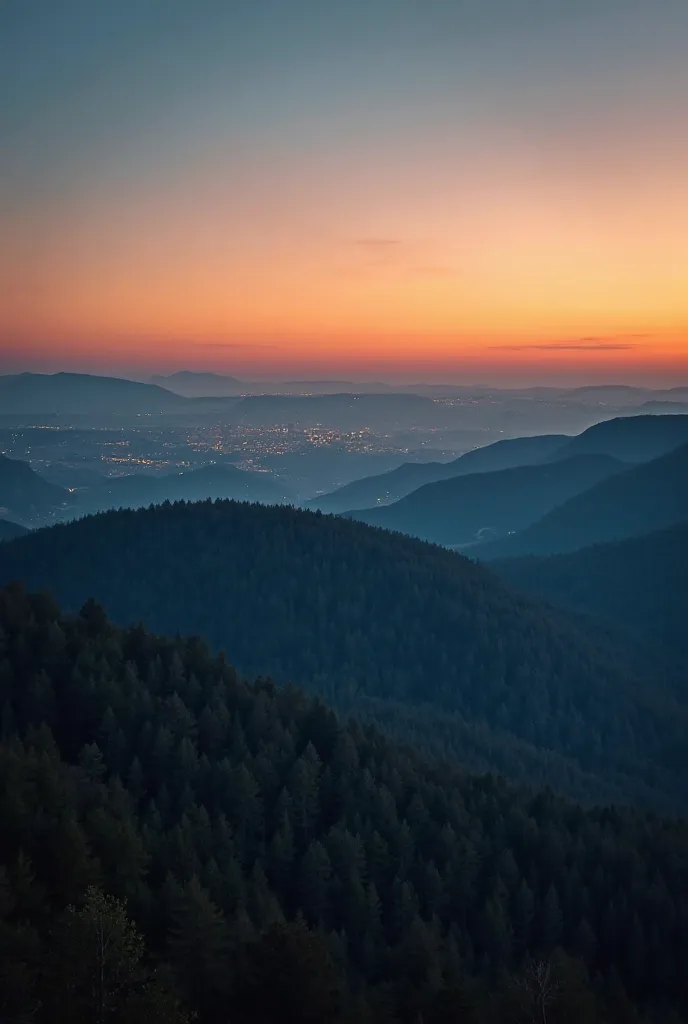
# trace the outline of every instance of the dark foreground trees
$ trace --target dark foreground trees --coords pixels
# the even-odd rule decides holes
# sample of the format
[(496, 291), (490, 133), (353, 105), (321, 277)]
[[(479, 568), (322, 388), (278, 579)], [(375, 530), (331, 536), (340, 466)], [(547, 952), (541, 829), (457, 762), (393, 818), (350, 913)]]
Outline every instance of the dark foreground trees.
[(0, 1018), (4, 1022), (182, 1021), (190, 1014), (209, 1024), (367, 1022), (494, 1024), (545, 1019), (550, 1024), (688, 1021), (688, 829), (684, 823), (624, 809), (585, 810), (546, 791), (534, 795), (490, 776), (471, 776), (439, 763), (431, 766), (367, 728), (342, 723), (324, 705), (264, 680), (249, 685), (195, 639), (159, 639), (140, 628), (119, 631), (92, 602), (77, 619), (64, 619), (51, 599), (14, 588), (0, 592)]

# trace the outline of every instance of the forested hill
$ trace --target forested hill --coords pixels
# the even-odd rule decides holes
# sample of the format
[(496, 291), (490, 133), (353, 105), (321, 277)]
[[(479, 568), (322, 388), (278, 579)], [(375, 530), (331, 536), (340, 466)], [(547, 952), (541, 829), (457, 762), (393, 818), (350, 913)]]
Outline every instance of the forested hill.
[(21, 579), (33, 587), (49, 587), (72, 611), (93, 594), (120, 624), (141, 621), (156, 631), (198, 633), (245, 671), (305, 686), (341, 708), (372, 720), (425, 753), (450, 757), (481, 770), (497, 769), (516, 779), (548, 783), (589, 800), (637, 800), (653, 806), (686, 806), (688, 768), (681, 756), (688, 726), (687, 711), (667, 692), (658, 670), (647, 674), (602, 635), (588, 631), (536, 601), (512, 593), (486, 569), (444, 549), (342, 519), (292, 509), (226, 502), (204, 503), (108, 513), (34, 533), (0, 546), (0, 580)]
[(606, 455), (586, 455), (542, 465), (526, 465), (494, 472), (477, 473), (428, 484), (389, 506), (348, 512), (348, 516), (371, 525), (399, 531), (437, 543), (467, 547), (481, 540), (486, 532), (499, 537), (526, 527), (560, 504), (601, 480), (624, 469), (624, 464)]
[(644, 636), (653, 642), (684, 656), (688, 653), (688, 521), (667, 529), (613, 543), (596, 545), (571, 554), (505, 560), (491, 564), (490, 568), (511, 584), (569, 608), (596, 615), (625, 626), (636, 636)]
[(194, 639), (161, 640), (138, 628), (116, 631), (94, 602), (75, 619), (64, 619), (50, 599), (14, 588), (0, 593), (0, 1018), (8, 1024), (93, 1024), (183, 1024), (192, 1012), (199, 1024), (435, 1024), (504, 1024), (540, 1020), (544, 1002), (548, 1024), (684, 1024), (688, 1019), (688, 829), (685, 824), (623, 810), (583, 810), (548, 793), (532, 795), (491, 777), (470, 777), (446, 766), (431, 767), (370, 729), (342, 724), (322, 705), (264, 681), (249, 686)]
[(572, 552), (591, 545), (641, 535), (676, 524), (688, 518), (688, 443), (652, 461), (632, 468), (606, 479), (547, 513), (542, 519), (512, 536), (488, 543), (480, 549), (480, 558), (490, 559)]

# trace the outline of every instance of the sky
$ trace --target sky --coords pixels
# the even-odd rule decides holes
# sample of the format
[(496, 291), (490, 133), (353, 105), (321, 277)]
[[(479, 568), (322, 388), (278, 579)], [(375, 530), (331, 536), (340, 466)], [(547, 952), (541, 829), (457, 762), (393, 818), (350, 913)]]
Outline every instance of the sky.
[(107, 0), (0, 0), (0, 372), (71, 369), (137, 375), (191, 368), (256, 377), (372, 377), (534, 382), (688, 382), (688, 0)]

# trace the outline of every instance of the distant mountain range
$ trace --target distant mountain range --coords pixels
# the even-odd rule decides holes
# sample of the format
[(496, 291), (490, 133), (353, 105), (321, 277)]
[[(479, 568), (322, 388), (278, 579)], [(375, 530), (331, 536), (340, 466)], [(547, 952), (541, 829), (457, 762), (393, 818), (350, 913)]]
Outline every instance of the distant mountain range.
[(492, 388), (487, 386), (423, 383), (396, 385), (380, 381), (323, 380), (245, 381), (234, 376), (203, 372), (181, 371), (170, 375), (156, 375), (143, 382), (123, 378), (64, 372), (53, 374), (24, 373), (0, 376), (0, 411), (11, 414), (23, 413), (84, 414), (108, 412), (172, 412), (185, 408), (184, 400), (217, 400), (241, 397), (328, 397), (334, 395), (413, 395), (435, 399), (445, 397), (473, 399), (545, 399), (611, 409), (638, 406), (645, 402), (688, 404), (688, 387), (657, 390), (610, 385), (570, 389), (532, 387), (519, 389)]
[(435, 397), (453, 396), (507, 395), (563, 399), (569, 398), (596, 405), (611, 404), (616, 406), (637, 405), (647, 400), (658, 399), (688, 402), (688, 387), (661, 389), (609, 384), (584, 386), (575, 388), (544, 387), (506, 388), (490, 386), (424, 382), (406, 383), (392, 383), (381, 381), (359, 381), (330, 379), (300, 380), (244, 380), (231, 375), (183, 370), (169, 375), (155, 375), (149, 378), (150, 382), (187, 397), (217, 397), (227, 395), (273, 394), (328, 394), (346, 392), (354, 394), (396, 392), (411, 392)]
[(456, 424), (457, 412), (452, 407), (440, 404), (428, 397), (412, 393), (389, 393), (379, 394), (362, 394), (340, 393), (325, 395), (253, 395), (239, 400), (229, 415), (233, 422), (250, 426), (289, 424), (302, 428), (317, 425), (325, 428), (354, 431), (366, 428), (376, 431), (434, 428)]
[(658, 806), (678, 806), (688, 795), (688, 768), (675, 757), (685, 742), (688, 712), (675, 696), (673, 680), (629, 657), (598, 628), (580, 626), (564, 614), (509, 591), (491, 572), (452, 552), (344, 519), (285, 507), (203, 502), (106, 513), (40, 531), (0, 546), (0, 582), (21, 578), (30, 587), (49, 588), (72, 610), (94, 594), (120, 623), (146, 622), (151, 630), (199, 634), (221, 649), (245, 672), (298, 683), (318, 693), (344, 711), (374, 722), (428, 754), (448, 757), (481, 770), (502, 771), (514, 778), (551, 784), (587, 800), (632, 799)]
[(510, 584), (568, 608), (621, 624), (637, 636), (643, 636), (685, 657), (688, 649), (688, 520), (665, 529), (620, 541), (584, 548), (573, 553), (546, 557), (526, 557), (491, 563), (490, 568)]
[(688, 440), (688, 414), (680, 416), (652, 416), (648, 415), (621, 417), (599, 422), (573, 438), (559, 434), (501, 440), (468, 452), (456, 459), (446, 463), (404, 464), (391, 472), (367, 477), (306, 502), (306, 507), (327, 512), (341, 513), (396, 502), (424, 485), (472, 473), (493, 471), (561, 459), (580, 454), (597, 454), (608, 455), (623, 462), (642, 462), (653, 458)]
[(368, 427), (374, 430), (432, 428), (456, 424), (456, 411), (425, 396), (407, 392), (394, 392), (355, 394), (340, 392), (328, 394), (257, 394), (244, 396), (185, 397), (155, 384), (81, 374), (61, 373), (50, 375), (25, 373), (0, 377), (0, 412), (5, 415), (22, 416), (45, 415), (65, 417), (101, 417), (172, 414), (201, 418), (221, 414), (225, 423), (261, 427), (293, 424), (300, 428), (320, 425), (326, 428), (351, 431)]
[(47, 374), (23, 373), (16, 375), (0, 376), (0, 411), (4, 414), (50, 414), (99, 415), (105, 413), (171, 412), (183, 406), (183, 399), (162, 388), (125, 379), (68, 373)]
[(214, 397), (237, 396), (251, 392), (252, 387), (235, 377), (212, 373), (197, 373), (186, 371), (181, 371), (167, 376), (161, 375), (154, 375), (149, 378), (149, 383), (184, 397)]
[[(688, 416), (641, 416), (604, 420), (574, 437), (550, 436), (503, 441), (475, 450), (448, 464), (412, 467), (405, 466), (389, 474), (355, 483), (328, 496), (310, 501), (309, 505), (339, 512), (340, 495), (369, 494), (386, 479), (397, 480), (396, 489), (422, 478), (425, 471), (441, 474), (441, 479), (417, 488), (391, 504), (340, 512), (361, 521), (466, 550), (480, 543), (480, 557), (506, 557), (517, 540), (504, 535), (521, 531), (561, 505), (631, 463), (643, 463), (688, 441)], [(495, 470), (491, 467), (511, 462), (510, 470)], [(470, 472), (475, 467), (483, 472)]]
[(659, 416), (645, 414), (604, 420), (592, 426), (577, 436), (566, 440), (551, 457), (558, 459), (581, 454), (605, 454), (625, 462), (636, 463), (648, 461), (668, 452), (684, 443), (688, 443), (688, 414)]
[(555, 508), (538, 521), (515, 535), (485, 545), (478, 553), (484, 559), (505, 558), (526, 555), (543, 555), (571, 552), (591, 545), (642, 535), (680, 522), (688, 517), (688, 443), (658, 458), (607, 478)]
[(427, 484), (463, 475), (506, 469), (539, 462), (556, 452), (567, 439), (566, 435), (543, 435), (541, 436), (501, 440), (470, 451), (450, 462), (406, 463), (391, 471), (358, 480), (327, 494), (312, 499), (305, 503), (305, 507), (330, 513), (340, 513), (352, 509), (365, 508), (370, 505), (388, 505)]
[(387, 507), (348, 512), (348, 516), (370, 525), (398, 531), (443, 545), (467, 548), (471, 545), (522, 529), (568, 499), (603, 479), (622, 470), (625, 464), (605, 455), (578, 455), (555, 462), (531, 466), (526, 465), (494, 472), (477, 473), (428, 484)]
[(180, 371), (167, 376), (157, 374), (149, 378), (149, 382), (186, 397), (212, 397), (285, 394), (293, 395), (332, 394), (347, 392), (352, 394), (381, 393), (397, 390), (402, 390), (380, 381), (360, 382), (345, 380), (311, 380), (255, 381), (240, 380), (234, 376), (203, 372)]

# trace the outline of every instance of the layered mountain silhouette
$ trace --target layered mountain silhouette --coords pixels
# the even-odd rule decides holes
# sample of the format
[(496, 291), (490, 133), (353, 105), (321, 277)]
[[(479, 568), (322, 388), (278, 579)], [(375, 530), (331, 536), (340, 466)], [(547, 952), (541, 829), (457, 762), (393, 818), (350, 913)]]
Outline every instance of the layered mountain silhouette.
[(16, 375), (0, 376), (0, 407), (5, 414), (68, 414), (72, 415), (153, 412), (166, 412), (180, 410), (186, 400), (158, 386), (123, 379), (71, 373), (43, 374), (23, 373)]
[(490, 567), (509, 583), (566, 607), (621, 624), (632, 632), (684, 655), (688, 654), (688, 522), (684, 521), (674, 526), (642, 536), (611, 543), (595, 545), (570, 554), (514, 559), (492, 563)]
[(349, 512), (348, 516), (371, 525), (401, 532), (440, 544), (466, 548), (490, 538), (499, 537), (518, 530), (540, 518), (546, 512), (601, 480), (622, 470), (623, 464), (606, 455), (581, 455), (555, 462), (456, 477), (424, 486), (391, 505), (385, 507)]
[(458, 458), (446, 463), (434, 462), (422, 464), (406, 463), (386, 473), (373, 475), (350, 483), (332, 492), (313, 499), (305, 503), (306, 507), (330, 513), (339, 513), (356, 508), (364, 508), (377, 504), (386, 505), (399, 499), (426, 484), (463, 475), (501, 470), (539, 462), (555, 453), (568, 438), (564, 435), (544, 435), (534, 437), (505, 439), (468, 452)]
[(447, 463), (405, 464), (389, 472), (364, 478), (306, 502), (306, 507), (327, 512), (339, 513), (393, 503), (427, 484), (475, 473), (489, 472), (569, 458), (576, 455), (608, 455), (623, 462), (636, 463), (650, 460), (688, 441), (688, 415), (676, 416), (635, 415), (606, 420), (592, 426), (577, 436), (549, 435), (505, 439), (473, 450)]
[(450, 551), (344, 519), (282, 507), (225, 502), (203, 502), (106, 513), (40, 531), (1, 545), (0, 581), (21, 579), (31, 586), (52, 589), (71, 610), (95, 594), (119, 623), (144, 622), (155, 631), (196, 633), (227, 653), (243, 671), (298, 683), (433, 756), (448, 757), (480, 770), (500, 770), (516, 779), (547, 783), (587, 800), (633, 799), (657, 807), (681, 807), (688, 795), (686, 769), (676, 754), (684, 742), (688, 718), (672, 679), (631, 659), (604, 631), (586, 627), (532, 599), (514, 594), (489, 571)]
[(683, 444), (688, 443), (688, 415), (636, 415), (605, 420), (589, 428), (581, 434), (566, 441), (556, 452), (554, 457), (558, 459), (583, 454), (607, 454), (624, 462), (637, 463), (652, 460)]
[(246, 384), (237, 377), (209, 372), (201, 372), (180, 371), (170, 375), (155, 375), (150, 378), (150, 383), (185, 397), (213, 397), (236, 396), (246, 392)]
[(489, 559), (533, 554), (540, 555), (571, 552), (590, 545), (642, 535), (680, 522), (688, 517), (688, 445), (682, 445), (666, 455), (609, 477), (550, 511), (540, 520), (515, 535), (485, 545), (480, 551), (480, 558)]

